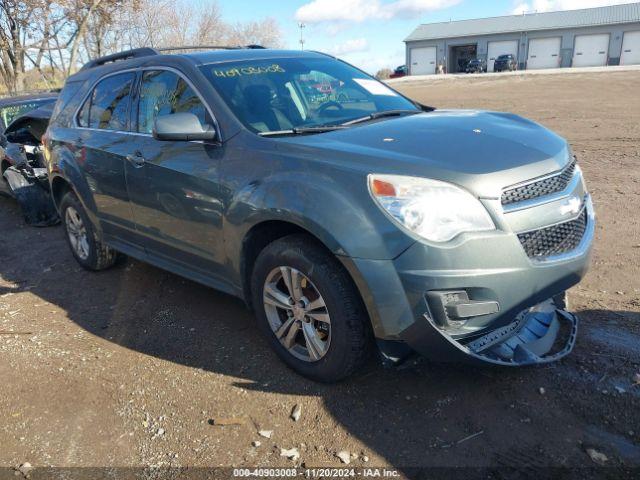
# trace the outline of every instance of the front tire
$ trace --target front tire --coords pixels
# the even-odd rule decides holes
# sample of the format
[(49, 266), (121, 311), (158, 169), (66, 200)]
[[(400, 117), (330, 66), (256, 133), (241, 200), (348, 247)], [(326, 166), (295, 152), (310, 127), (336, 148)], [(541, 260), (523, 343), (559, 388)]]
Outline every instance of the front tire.
[(330, 383), (344, 379), (362, 367), (371, 352), (372, 338), (368, 317), (358, 292), (346, 271), (336, 258), (310, 237), (306, 235), (292, 235), (278, 240), (267, 246), (259, 255), (252, 273), (252, 302), (260, 328), (278, 355), (287, 365), (300, 374), (313, 380)]
[(101, 242), (82, 205), (76, 196), (73, 192), (67, 192), (60, 203), (60, 215), (65, 231), (67, 242), (76, 261), (84, 268), (88, 270), (97, 271), (109, 268), (116, 263), (118, 256), (117, 252)]

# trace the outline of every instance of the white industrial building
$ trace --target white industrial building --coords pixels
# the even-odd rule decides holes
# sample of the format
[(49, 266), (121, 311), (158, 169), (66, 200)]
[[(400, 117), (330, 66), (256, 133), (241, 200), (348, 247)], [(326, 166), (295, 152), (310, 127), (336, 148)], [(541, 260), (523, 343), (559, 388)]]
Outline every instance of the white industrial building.
[(519, 69), (533, 69), (640, 64), (640, 3), (628, 4), (586, 9), (516, 15), (425, 24), (420, 25), (405, 39), (407, 64), (411, 75), (435, 74), (439, 69), (452, 73), (460, 72), (469, 60), (474, 58), (487, 59), (487, 71), (493, 71), (493, 62), (498, 55), (511, 54), (517, 59)]

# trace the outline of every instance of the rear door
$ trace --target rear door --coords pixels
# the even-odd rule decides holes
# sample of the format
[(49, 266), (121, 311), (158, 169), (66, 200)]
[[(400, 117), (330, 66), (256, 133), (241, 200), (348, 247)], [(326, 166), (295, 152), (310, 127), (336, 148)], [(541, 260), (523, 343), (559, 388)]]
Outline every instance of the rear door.
[(108, 76), (99, 81), (85, 100), (76, 117), (78, 138), (73, 142), (78, 149), (77, 161), (95, 202), (96, 214), (105, 235), (125, 240), (135, 229), (125, 181), (125, 170), (126, 158), (130, 151), (129, 122), (132, 90), (136, 76), (135, 72), (124, 72)]
[(223, 145), (196, 141), (158, 141), (152, 135), (154, 121), (159, 116), (181, 112), (195, 113), (202, 124), (216, 125), (211, 112), (192, 84), (178, 71), (166, 68), (155, 68), (142, 71), (132, 117), (136, 148), (132, 150), (133, 161), (128, 163), (126, 172), (128, 189), (137, 229), (143, 240), (146, 252), (158, 262), (173, 264), (173, 270), (187, 268), (191, 271), (199, 271), (209, 277), (219, 274), (223, 247), (221, 234), (222, 222), (222, 208), (218, 186), (219, 163), (226, 149)]

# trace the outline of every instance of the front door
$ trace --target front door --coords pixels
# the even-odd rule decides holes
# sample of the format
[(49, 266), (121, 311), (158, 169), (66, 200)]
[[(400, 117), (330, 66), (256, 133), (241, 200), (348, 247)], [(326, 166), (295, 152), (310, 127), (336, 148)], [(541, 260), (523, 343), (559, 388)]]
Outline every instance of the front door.
[(223, 260), (222, 225), (222, 208), (218, 186), (219, 163), (224, 154), (223, 145), (194, 141), (159, 141), (152, 137), (153, 123), (158, 116), (181, 112), (194, 113), (203, 124), (213, 125), (213, 119), (203, 100), (185, 78), (172, 70), (143, 70), (137, 100), (137, 108), (133, 110), (133, 119), (136, 141), (136, 148), (126, 170), (128, 191), (138, 232), (142, 237), (148, 254), (161, 262), (172, 263), (174, 267), (200, 271), (202, 275), (209, 277), (219, 276)]
[(126, 157), (130, 151), (129, 116), (132, 89), (136, 73), (127, 72), (106, 77), (97, 84), (85, 101), (76, 119), (79, 127), (77, 131), (79, 136), (75, 141), (79, 148), (77, 161), (95, 203), (94, 209), (103, 232), (107, 237), (126, 238), (135, 229), (125, 181), (125, 171)]

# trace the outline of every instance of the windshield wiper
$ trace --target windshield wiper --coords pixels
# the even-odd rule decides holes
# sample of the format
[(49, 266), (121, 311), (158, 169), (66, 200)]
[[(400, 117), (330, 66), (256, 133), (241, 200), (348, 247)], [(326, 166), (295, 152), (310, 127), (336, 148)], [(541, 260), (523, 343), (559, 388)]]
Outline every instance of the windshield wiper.
[(349, 127), (348, 126), (342, 125), (316, 125), (318, 126), (301, 127), (297, 127), (293, 129), (294, 133), (300, 134), (309, 133), (319, 133), (338, 130), (343, 130)]
[(374, 112), (366, 116), (347, 121), (337, 125), (333, 124), (309, 126), (307, 127), (295, 127), (291, 129), (276, 131), (260, 132), (259, 136), (274, 136), (285, 135), (308, 134), (329, 132), (331, 131), (347, 129), (353, 125), (381, 118), (392, 117), (422, 113), (422, 110), (416, 110), (398, 109), (376, 112)]
[(381, 118), (398, 116), (407, 115), (411, 115), (421, 113), (421, 110), (388, 110), (386, 111), (374, 112), (366, 116), (345, 122), (340, 125), (344, 126), (348, 126), (373, 120)]
[(300, 127), (296, 127), (292, 129), (278, 131), (260, 132), (259, 135), (262, 136), (293, 135), (298, 134), (321, 133), (338, 130), (343, 130), (349, 127), (346, 125), (317, 125), (319, 126)]

